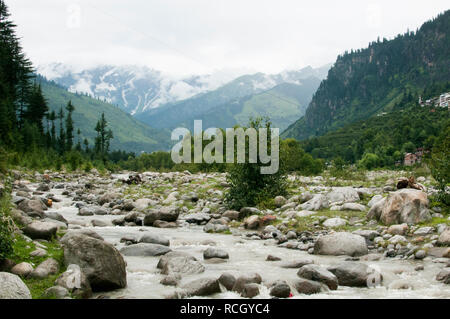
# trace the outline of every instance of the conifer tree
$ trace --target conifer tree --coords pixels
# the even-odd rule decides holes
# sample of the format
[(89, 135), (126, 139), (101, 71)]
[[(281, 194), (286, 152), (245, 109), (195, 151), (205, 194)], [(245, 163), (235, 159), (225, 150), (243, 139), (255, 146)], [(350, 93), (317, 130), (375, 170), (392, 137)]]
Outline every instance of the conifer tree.
[(74, 129), (72, 117), (72, 114), (75, 108), (74, 107), (71, 101), (69, 101), (65, 109), (69, 112), (68, 113), (66, 120), (66, 145), (67, 151), (71, 151), (73, 144), (73, 140), (74, 136), (73, 133)]

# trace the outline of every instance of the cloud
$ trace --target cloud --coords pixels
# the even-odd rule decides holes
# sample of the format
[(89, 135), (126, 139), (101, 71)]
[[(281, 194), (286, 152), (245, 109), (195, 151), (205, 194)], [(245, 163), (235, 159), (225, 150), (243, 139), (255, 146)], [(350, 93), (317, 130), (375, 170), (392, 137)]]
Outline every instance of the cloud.
[(427, 2), (417, 0), (409, 1), (374, 1), (369, 4), (355, 0), (342, 1), (322, 0), (310, 1), (288, 0), (281, 1), (269, 0), (123, 0), (7, 0), (13, 19), (18, 25), (18, 32), (28, 55), (36, 65), (54, 62), (61, 62), (83, 67), (101, 64), (142, 64), (173, 75), (206, 73), (225, 68), (234, 69), (250, 68), (269, 73), (273, 73), (290, 68), (297, 68), (309, 65), (318, 66), (335, 61), (337, 55), (347, 50), (364, 47), (379, 36), (390, 38), (409, 29), (414, 30), (427, 20), (448, 8), (448, 1), (438, 0)]

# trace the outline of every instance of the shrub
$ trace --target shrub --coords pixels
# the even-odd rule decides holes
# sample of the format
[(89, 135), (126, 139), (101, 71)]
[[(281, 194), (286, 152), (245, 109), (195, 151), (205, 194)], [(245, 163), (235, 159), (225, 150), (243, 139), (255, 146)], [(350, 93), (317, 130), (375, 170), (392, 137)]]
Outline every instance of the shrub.
[(440, 191), (439, 196), (440, 200), (446, 205), (450, 205), (450, 195), (446, 192), (446, 188), (450, 181), (450, 125), (448, 125), (441, 135), (437, 139), (432, 151), (430, 162), (429, 160), (432, 175), (438, 184), (438, 187)]
[(13, 231), (13, 227), (14, 225), (9, 215), (10, 205), (9, 194), (4, 194), (0, 199), (0, 260), (3, 260), (9, 257), (13, 252), (13, 239), (12, 235)]
[[(261, 174), (260, 167), (267, 166), (259, 161), (256, 163), (248, 163), (248, 156), (245, 164), (232, 164), (227, 175), (227, 180), (230, 185), (230, 188), (225, 197), (226, 204), (232, 209), (238, 209), (249, 206), (256, 206), (260, 203), (265, 202), (279, 195), (286, 195), (286, 189), (287, 185), (286, 178), (284, 174), (284, 165), (280, 157), (280, 168), (277, 173), (270, 175)], [(262, 119), (251, 120), (249, 126), (257, 130), (262, 127)], [(271, 152), (270, 143), (271, 137), (268, 133), (268, 152)], [(270, 130), (271, 123), (266, 120), (264, 126)], [(248, 155), (248, 145), (246, 145), (246, 154)]]

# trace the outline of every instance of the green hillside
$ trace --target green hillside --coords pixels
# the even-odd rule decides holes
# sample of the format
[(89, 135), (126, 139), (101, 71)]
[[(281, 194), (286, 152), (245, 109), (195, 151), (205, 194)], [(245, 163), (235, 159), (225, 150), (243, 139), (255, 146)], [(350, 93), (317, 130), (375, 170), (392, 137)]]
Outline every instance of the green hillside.
[(353, 122), (369, 118), (381, 112), (391, 112), (397, 103), (410, 94), (417, 95), (421, 94), (427, 86), (440, 84), (444, 84), (450, 80), (450, 10), (441, 14), (435, 19), (425, 23), (417, 32), (409, 32), (392, 40), (382, 39), (372, 43), (365, 49), (345, 53), (339, 57), (329, 73), (327, 79), (323, 81), (314, 96), (306, 112), (305, 116), (292, 125), (283, 133), (283, 137), (292, 137), (300, 140), (315, 136), (319, 136)]
[[(150, 152), (160, 150), (168, 150), (170, 142), (170, 136), (167, 130), (154, 129), (137, 120), (117, 107), (85, 95), (70, 93), (66, 89), (46, 80), (38, 76), (38, 80), (41, 84), (42, 90), (51, 110), (58, 112), (61, 107), (65, 107), (70, 99), (75, 107), (75, 111), (73, 117), (75, 123), (75, 127), (81, 130), (82, 139), (87, 138), (92, 147), (96, 133), (94, 129), (97, 122), (103, 112), (104, 112), (109, 125), (113, 132), (114, 138), (111, 142), (111, 148), (114, 150), (122, 150), (139, 153), (143, 151)], [(75, 137), (76, 142), (78, 137)]]

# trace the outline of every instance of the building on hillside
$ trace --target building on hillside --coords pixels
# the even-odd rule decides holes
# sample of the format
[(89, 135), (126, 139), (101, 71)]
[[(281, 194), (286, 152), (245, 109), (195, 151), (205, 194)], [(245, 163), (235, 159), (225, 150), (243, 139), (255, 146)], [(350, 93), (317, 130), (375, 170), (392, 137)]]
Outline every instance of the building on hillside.
[(439, 106), (442, 107), (449, 107), (450, 105), (450, 92), (446, 92), (448, 93), (441, 94), (439, 98)]
[(413, 153), (406, 153), (404, 159), (404, 165), (407, 166), (411, 166), (417, 163), (417, 156)]

